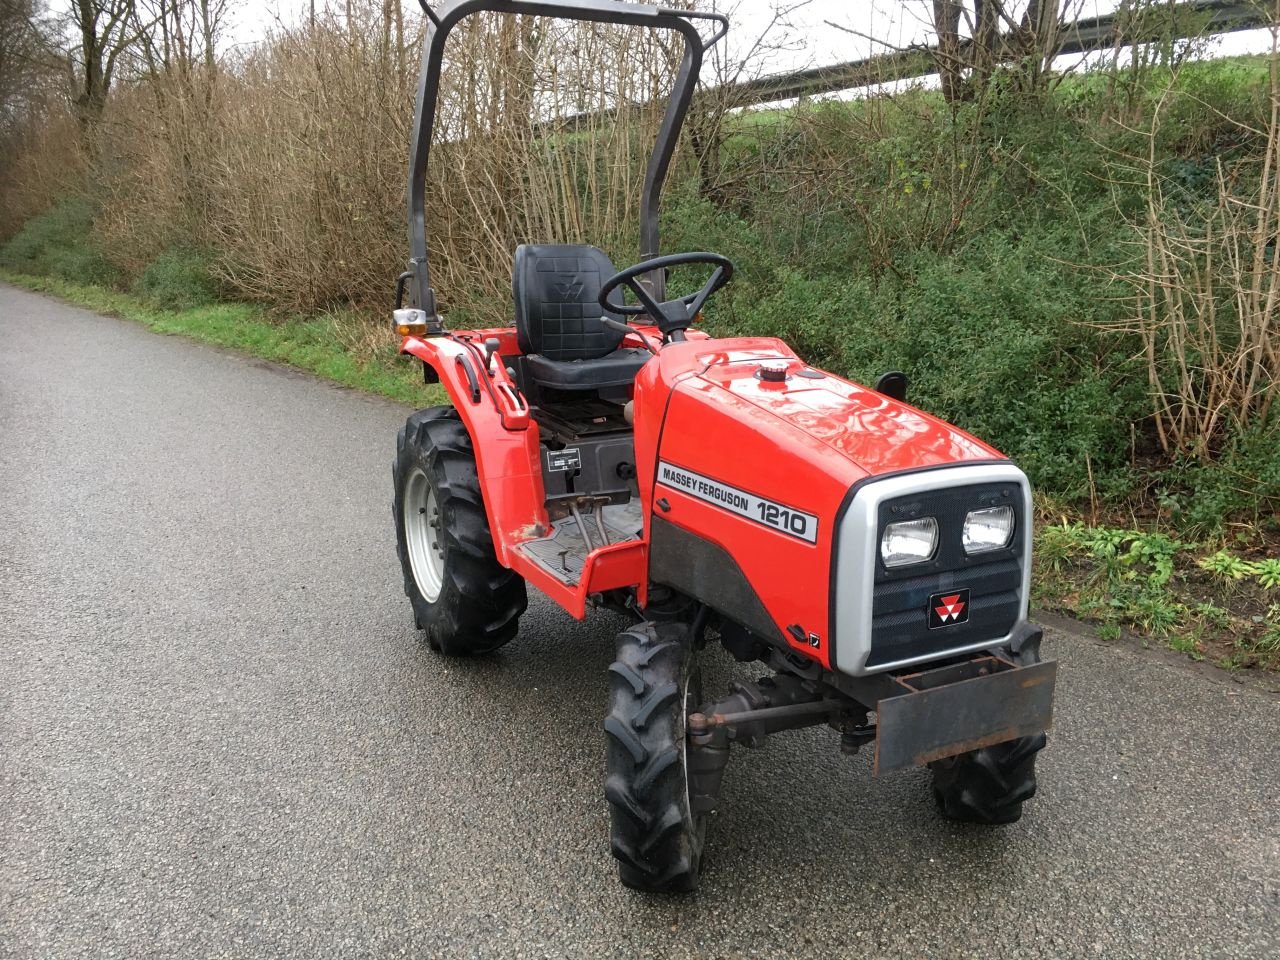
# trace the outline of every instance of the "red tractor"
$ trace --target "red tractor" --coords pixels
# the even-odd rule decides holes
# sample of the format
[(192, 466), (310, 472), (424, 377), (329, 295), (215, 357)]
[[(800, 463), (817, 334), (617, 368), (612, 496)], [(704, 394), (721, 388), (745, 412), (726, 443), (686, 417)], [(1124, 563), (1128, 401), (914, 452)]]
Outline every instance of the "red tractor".
[[(446, 656), (486, 655), (514, 639), (532, 585), (579, 620), (593, 607), (611, 608), (635, 620), (618, 638), (605, 725), (612, 845), (624, 884), (646, 890), (683, 891), (697, 886), (707, 818), (716, 801), (732, 743), (756, 746), (779, 731), (824, 723), (838, 733), (843, 752), (874, 747), (876, 773), (928, 764), (942, 815), (989, 825), (1014, 822), (1035, 790), (1034, 764), (1051, 720), (1056, 664), (1039, 660), (1041, 631), (1028, 621), (1032, 509), (1027, 477), (994, 448), (905, 403), (905, 377), (889, 373), (872, 390), (809, 366), (779, 339), (758, 337), (712, 338), (695, 328), (704, 303), (733, 278), (734, 264), (713, 252), (659, 256), (657, 202), (705, 51), (726, 33), (725, 17), (614, 0), (463, 0), (432, 10), (415, 123), (409, 184), (411, 260), (399, 283), (394, 323), (403, 353), (422, 360), (426, 381), (442, 383), (453, 405), (414, 412), (396, 439), (394, 518), (406, 594), (429, 645)], [(554, 243), (521, 244), (513, 256), (514, 325), (465, 331), (445, 329), (429, 279), (424, 180), (445, 40), (458, 21), (481, 10), (645, 26), (682, 37), (684, 54), (647, 171), (641, 203), (641, 262), (620, 272), (597, 247)], [(716, 641), (737, 661), (763, 663), (770, 675), (713, 696), (699, 685), (698, 654)], [(694, 293), (666, 291), (669, 267), (705, 266), (709, 279)]]

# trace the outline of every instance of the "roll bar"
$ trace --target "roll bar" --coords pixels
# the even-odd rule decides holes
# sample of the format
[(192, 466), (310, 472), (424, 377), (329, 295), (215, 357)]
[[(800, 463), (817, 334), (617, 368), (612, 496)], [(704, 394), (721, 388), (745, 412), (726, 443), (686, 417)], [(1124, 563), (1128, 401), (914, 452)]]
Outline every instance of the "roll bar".
[[(411, 282), (417, 307), (426, 313), (431, 330), (440, 331), (434, 292), (430, 282), (426, 233), (425, 173), (429, 157), (445, 43), (450, 32), (462, 20), (475, 13), (494, 12), (620, 24), (676, 31), (685, 38), (685, 50), (645, 174), (641, 195), (640, 226), (641, 260), (659, 255), (658, 209), (661, 191), (700, 70), (704, 52), (726, 34), (729, 20), (719, 13), (680, 10), (622, 0), (448, 0), (435, 9), (425, 0), (418, 1), (429, 20), (412, 134), (408, 191), (410, 260), (406, 278)], [(695, 20), (709, 20), (716, 24), (716, 31), (704, 41), (695, 24)], [(663, 278), (654, 276), (655, 293), (661, 300)]]

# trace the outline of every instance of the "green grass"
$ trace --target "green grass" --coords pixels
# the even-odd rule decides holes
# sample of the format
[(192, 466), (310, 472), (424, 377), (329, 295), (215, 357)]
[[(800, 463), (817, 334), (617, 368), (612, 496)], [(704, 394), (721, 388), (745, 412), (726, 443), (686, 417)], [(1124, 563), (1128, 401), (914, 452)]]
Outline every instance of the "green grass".
[(81, 197), (66, 197), (43, 213), (29, 220), (15, 236), (0, 249), (0, 268), (24, 274), (83, 280), (107, 286), (117, 285), (122, 279), (121, 272), (92, 240), (93, 221), (96, 211), (93, 203)]
[(162, 252), (139, 276), (132, 286), (132, 292), (154, 305), (175, 310), (216, 303), (223, 298), (212, 269), (212, 255), (201, 251), (171, 248)]
[(141, 298), (97, 286), (0, 270), (1, 279), (29, 290), (50, 294), (77, 305), (137, 322), (158, 333), (176, 335), (235, 350), (304, 370), (346, 386), (417, 407), (448, 402), (442, 387), (423, 385), (419, 363), (396, 355), (394, 337), (387, 332), (387, 349), (376, 357), (364, 361), (350, 354), (339, 335), (337, 319), (332, 317), (292, 319), (285, 322), (272, 320), (263, 309), (244, 303), (220, 303), (181, 308), (161, 308)]
[(1034, 594), (1039, 606), (1096, 622), (1100, 639), (1119, 640), (1125, 627), (1197, 659), (1210, 658), (1221, 665), (1280, 669), (1280, 602), (1275, 601), (1280, 582), (1280, 560), (1271, 556), (1252, 561), (1234, 551), (1186, 542), (1155, 530), (1136, 530), (1065, 522), (1041, 524), (1036, 531)]

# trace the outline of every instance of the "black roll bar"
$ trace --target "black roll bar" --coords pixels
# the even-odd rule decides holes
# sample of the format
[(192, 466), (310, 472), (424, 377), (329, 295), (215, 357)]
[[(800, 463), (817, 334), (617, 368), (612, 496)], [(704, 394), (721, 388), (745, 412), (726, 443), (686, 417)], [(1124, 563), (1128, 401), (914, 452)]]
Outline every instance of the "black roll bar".
[[(408, 192), (410, 256), (409, 269), (417, 307), (426, 312), (431, 330), (440, 330), (434, 292), (430, 282), (425, 208), (426, 178), (445, 42), (450, 32), (462, 20), (475, 13), (494, 12), (629, 25), (676, 31), (684, 37), (685, 49), (644, 177), (640, 210), (640, 238), (641, 260), (659, 255), (658, 209), (661, 192), (696, 83), (705, 51), (727, 33), (728, 21), (723, 14), (680, 10), (624, 0), (448, 0), (437, 8), (418, 0), (429, 20), (411, 142)], [(718, 29), (704, 41), (693, 20), (711, 20)], [(652, 277), (659, 301), (665, 296), (662, 276)]]

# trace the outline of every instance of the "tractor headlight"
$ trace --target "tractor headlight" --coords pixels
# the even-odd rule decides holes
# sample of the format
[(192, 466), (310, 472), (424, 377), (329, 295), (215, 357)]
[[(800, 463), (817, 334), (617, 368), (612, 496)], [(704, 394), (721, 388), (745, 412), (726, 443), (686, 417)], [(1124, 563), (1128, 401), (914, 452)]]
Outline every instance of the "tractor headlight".
[(1007, 547), (1013, 536), (1015, 521), (1014, 512), (1011, 506), (1000, 506), (972, 511), (967, 514), (963, 527), (962, 540), (966, 554), (971, 555), (998, 550)]
[(886, 568), (895, 568), (925, 561), (931, 558), (936, 550), (938, 539), (938, 523), (932, 516), (918, 519), (893, 523), (886, 526), (880, 542), (880, 552)]

